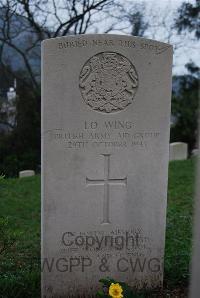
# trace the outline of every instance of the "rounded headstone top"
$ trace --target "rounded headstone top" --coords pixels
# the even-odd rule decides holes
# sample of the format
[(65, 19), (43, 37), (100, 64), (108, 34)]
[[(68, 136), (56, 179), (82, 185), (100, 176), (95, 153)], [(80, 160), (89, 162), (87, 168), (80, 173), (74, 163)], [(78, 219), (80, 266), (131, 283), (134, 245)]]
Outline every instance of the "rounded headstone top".
[(35, 171), (33, 170), (23, 170), (25, 171), (20, 171), (19, 173), (19, 177), (22, 178), (23, 177), (27, 177), (34, 176), (35, 175)]

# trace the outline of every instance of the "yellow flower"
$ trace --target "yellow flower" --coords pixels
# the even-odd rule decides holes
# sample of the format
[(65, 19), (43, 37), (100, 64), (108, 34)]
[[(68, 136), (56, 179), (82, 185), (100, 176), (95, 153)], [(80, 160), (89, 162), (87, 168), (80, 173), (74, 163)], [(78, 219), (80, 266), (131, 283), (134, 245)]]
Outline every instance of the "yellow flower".
[(109, 288), (109, 295), (114, 298), (123, 298), (122, 291), (123, 293), (123, 290), (119, 283), (112, 283)]

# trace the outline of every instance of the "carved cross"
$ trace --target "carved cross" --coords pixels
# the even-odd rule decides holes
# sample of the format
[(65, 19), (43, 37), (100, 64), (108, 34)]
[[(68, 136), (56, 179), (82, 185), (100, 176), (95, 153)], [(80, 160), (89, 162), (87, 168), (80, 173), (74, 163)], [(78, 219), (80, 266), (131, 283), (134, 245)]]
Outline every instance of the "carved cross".
[(110, 178), (110, 154), (102, 154), (104, 157), (104, 178), (102, 179), (91, 179), (87, 177), (86, 178), (86, 185), (89, 186), (96, 185), (100, 185), (104, 186), (104, 192), (103, 211), (103, 219), (102, 224), (109, 224), (110, 222), (109, 218), (110, 200), (110, 185), (122, 185), (127, 186), (127, 177), (123, 178), (117, 178), (119, 179), (114, 178)]

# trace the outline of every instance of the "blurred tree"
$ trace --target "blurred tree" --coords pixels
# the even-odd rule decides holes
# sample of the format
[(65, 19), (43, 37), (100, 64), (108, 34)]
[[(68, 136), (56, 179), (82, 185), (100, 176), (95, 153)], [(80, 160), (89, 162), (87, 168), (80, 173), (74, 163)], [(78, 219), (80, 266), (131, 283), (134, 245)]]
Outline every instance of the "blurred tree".
[(175, 25), (178, 30), (179, 34), (180, 33), (185, 30), (187, 30), (190, 32), (194, 32), (197, 39), (199, 39), (200, 37), (200, 0), (196, 0), (196, 1), (194, 4), (186, 2), (182, 3), (182, 4), (178, 10), (178, 16), (175, 21)]
[(137, 11), (135, 12), (130, 14), (129, 17), (129, 21), (131, 25), (131, 35), (136, 36), (140, 36), (140, 37), (144, 36), (144, 34), (147, 29), (149, 25), (146, 21), (145, 21), (143, 12), (141, 11)]
[(170, 141), (173, 142), (178, 141), (182, 141), (188, 143), (189, 152), (197, 146), (198, 128), (198, 103), (199, 81), (199, 68), (192, 63), (187, 64), (187, 68), (190, 74), (182, 76), (174, 77), (174, 82), (178, 82), (178, 88), (177, 92), (173, 92), (172, 101), (172, 115), (174, 116), (175, 122), (171, 128), (171, 132)]
[(17, 176), (19, 171), (22, 170), (31, 168), (37, 171), (39, 170), (40, 160), (40, 103), (39, 99), (41, 94), (38, 94), (38, 99), (35, 93), (30, 89), (21, 83), (18, 87), (18, 95), (16, 104), (17, 106), (17, 126), (10, 131), (6, 133), (0, 133), (0, 173), (6, 174), (6, 177), (11, 176)]
[[(200, 68), (192, 61), (185, 65), (190, 75), (180, 76), (179, 79), (180, 85), (178, 94), (174, 93), (172, 100), (172, 114), (175, 119), (175, 123), (171, 129), (171, 141), (183, 141), (188, 143), (190, 153), (193, 148), (197, 146), (198, 128), (198, 116), (199, 100), (198, 96), (199, 88)], [(184, 31), (194, 32), (196, 38), (199, 39), (200, 37), (200, 0), (196, 0), (194, 4), (186, 2), (182, 3), (182, 4), (178, 10), (178, 15), (175, 21), (175, 26), (177, 29), (179, 34)], [(178, 78), (174, 78), (175, 80)]]
[(116, 4), (117, 12), (115, 11), (111, 13), (109, 11), (109, 17), (114, 18), (115, 22), (111, 23), (111, 25), (107, 28), (105, 32), (107, 33), (111, 32), (118, 31), (122, 32), (126, 34), (130, 34), (133, 36), (140, 36), (140, 37), (144, 36), (145, 31), (148, 29), (149, 25), (148, 21), (146, 21), (145, 11), (145, 7), (144, 3), (140, 3), (139, 1), (134, 1), (127, 7), (122, 4), (120, 4), (120, 2)]
[[(48, 1), (28, 0), (0, 0), (0, 69), (8, 72), (12, 78), (17, 78), (17, 125), (10, 131), (6, 133), (0, 134), (0, 173), (4, 173), (8, 176), (16, 176), (19, 170), (30, 168), (37, 170), (40, 160), (40, 62), (41, 58), (40, 49), (41, 42), (46, 38), (59, 37), (71, 34), (84, 34), (97, 20), (97, 15), (104, 13), (114, 4), (114, 0), (52, 0)], [(0, 124), (5, 122), (3, 115), (0, 115)]]
[(40, 45), (43, 40), (48, 38), (64, 36), (70, 34), (84, 34), (94, 21), (93, 16), (105, 10), (114, 3), (113, 0), (69, 0), (57, 1), (53, 0), (49, 1), (27, 0), (0, 0), (0, 57), (1, 63), (9, 63), (10, 56), (6, 55), (8, 50), (23, 64), (24, 75), (18, 76), (18, 79), (23, 80), (26, 85), (31, 85), (32, 89), (37, 91), (40, 87), (40, 75), (35, 61), (40, 62)]
[(2, 128), (7, 128), (8, 130), (13, 128), (13, 124), (9, 123), (5, 107), (10, 103), (6, 102), (7, 97), (7, 93), (8, 89), (7, 88), (8, 86), (12, 86), (12, 83), (14, 79), (13, 77), (10, 69), (8, 65), (7, 68), (4, 64), (3, 66), (0, 62), (0, 73), (1, 77), (0, 82), (0, 131), (2, 131)]

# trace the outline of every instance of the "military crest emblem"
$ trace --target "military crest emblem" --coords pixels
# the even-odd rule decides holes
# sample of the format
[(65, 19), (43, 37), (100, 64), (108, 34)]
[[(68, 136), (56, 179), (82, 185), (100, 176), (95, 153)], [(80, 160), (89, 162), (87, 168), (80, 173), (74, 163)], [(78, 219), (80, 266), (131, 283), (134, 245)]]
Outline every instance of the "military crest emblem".
[(79, 79), (80, 83), (79, 85), (81, 93), (85, 103), (91, 108), (99, 112), (107, 113), (111, 113), (118, 112), (125, 109), (129, 105), (133, 102), (134, 97), (138, 87), (138, 76), (135, 68), (131, 62), (124, 56), (118, 53), (112, 52), (102, 52), (104, 53), (99, 53), (90, 58), (85, 64), (81, 70)]

